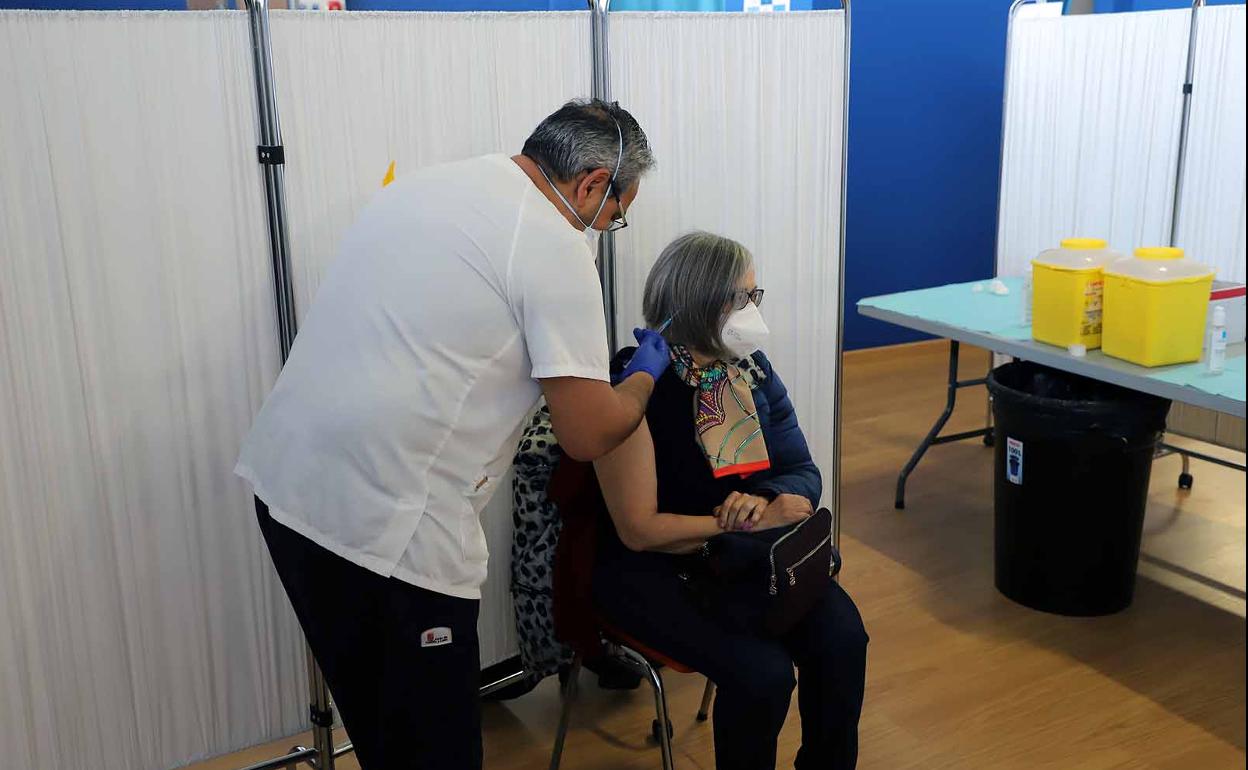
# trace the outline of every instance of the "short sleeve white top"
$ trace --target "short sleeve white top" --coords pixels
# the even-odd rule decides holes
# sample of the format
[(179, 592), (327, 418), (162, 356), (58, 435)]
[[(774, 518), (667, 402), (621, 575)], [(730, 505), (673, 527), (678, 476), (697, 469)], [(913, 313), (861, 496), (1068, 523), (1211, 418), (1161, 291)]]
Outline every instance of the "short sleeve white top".
[(604, 311), (595, 265), (584, 234), (573, 227), (508, 156), (489, 156), (417, 171), (382, 190), (351, 226), (305, 317), (288, 360), (244, 442), (235, 472), (250, 482), (277, 521), (358, 565), (433, 591), (464, 598), (479, 598), (489, 556), (479, 516), (513, 457), (523, 420), (541, 395), (536, 378), (575, 377), (609, 381)]

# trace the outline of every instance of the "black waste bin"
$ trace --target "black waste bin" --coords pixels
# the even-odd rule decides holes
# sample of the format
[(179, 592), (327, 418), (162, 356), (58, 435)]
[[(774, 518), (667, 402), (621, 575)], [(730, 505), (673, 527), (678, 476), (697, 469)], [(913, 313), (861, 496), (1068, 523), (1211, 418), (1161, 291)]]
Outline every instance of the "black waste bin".
[(1002, 594), (1028, 607), (1064, 615), (1085, 616), (1111, 614), (1131, 605), (1153, 456), (1164, 429), (1170, 401), (1027, 362), (1013, 362), (997, 368), (987, 377), (995, 422), (995, 584)]

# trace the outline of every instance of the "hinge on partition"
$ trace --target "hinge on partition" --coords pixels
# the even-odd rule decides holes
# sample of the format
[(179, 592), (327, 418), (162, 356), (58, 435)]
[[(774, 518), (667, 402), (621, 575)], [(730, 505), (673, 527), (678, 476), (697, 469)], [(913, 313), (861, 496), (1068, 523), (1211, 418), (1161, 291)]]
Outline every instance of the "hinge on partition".
[(1186, 95), (1190, 95), (1193, 91), (1193, 84), (1190, 82), (1183, 84), (1183, 88), (1182, 93)]
[(319, 727), (332, 727), (334, 723), (334, 716), (332, 707), (320, 710), (314, 706), (310, 706), (310, 720), (313, 725)]
[(259, 162), (263, 165), (284, 165), (284, 147), (281, 145), (258, 145)]

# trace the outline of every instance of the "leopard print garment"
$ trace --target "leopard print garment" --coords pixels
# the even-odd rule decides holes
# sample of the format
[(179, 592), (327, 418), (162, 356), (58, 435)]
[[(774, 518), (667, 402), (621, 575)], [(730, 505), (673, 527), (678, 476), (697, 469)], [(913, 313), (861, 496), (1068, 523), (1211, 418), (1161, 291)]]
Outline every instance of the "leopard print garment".
[(552, 473), (562, 454), (551, 427), (549, 410), (544, 402), (524, 429), (514, 463), (513, 498), (512, 590), (516, 626), (521, 656), (529, 676), (539, 679), (554, 673), (573, 659), (572, 651), (556, 641), (554, 629), (552, 576), (556, 547), (562, 522), (555, 506), (545, 494)]
[(757, 363), (752, 355), (742, 358), (733, 363), (736, 367), (746, 374), (750, 385), (750, 390), (756, 390), (766, 378), (764, 371)]

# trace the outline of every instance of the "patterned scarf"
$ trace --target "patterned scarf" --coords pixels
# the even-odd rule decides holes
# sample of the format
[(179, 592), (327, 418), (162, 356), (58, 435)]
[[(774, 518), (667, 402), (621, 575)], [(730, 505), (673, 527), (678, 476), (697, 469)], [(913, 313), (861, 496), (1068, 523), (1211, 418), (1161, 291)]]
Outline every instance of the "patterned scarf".
[(695, 389), (693, 409), (696, 434), (715, 478), (737, 475), (744, 477), (769, 468), (770, 462), (760, 422), (755, 407), (751, 391), (756, 388), (763, 378), (762, 372), (747, 359), (733, 364), (719, 360), (704, 368), (698, 368), (686, 346), (672, 345), (673, 372), (684, 382)]

